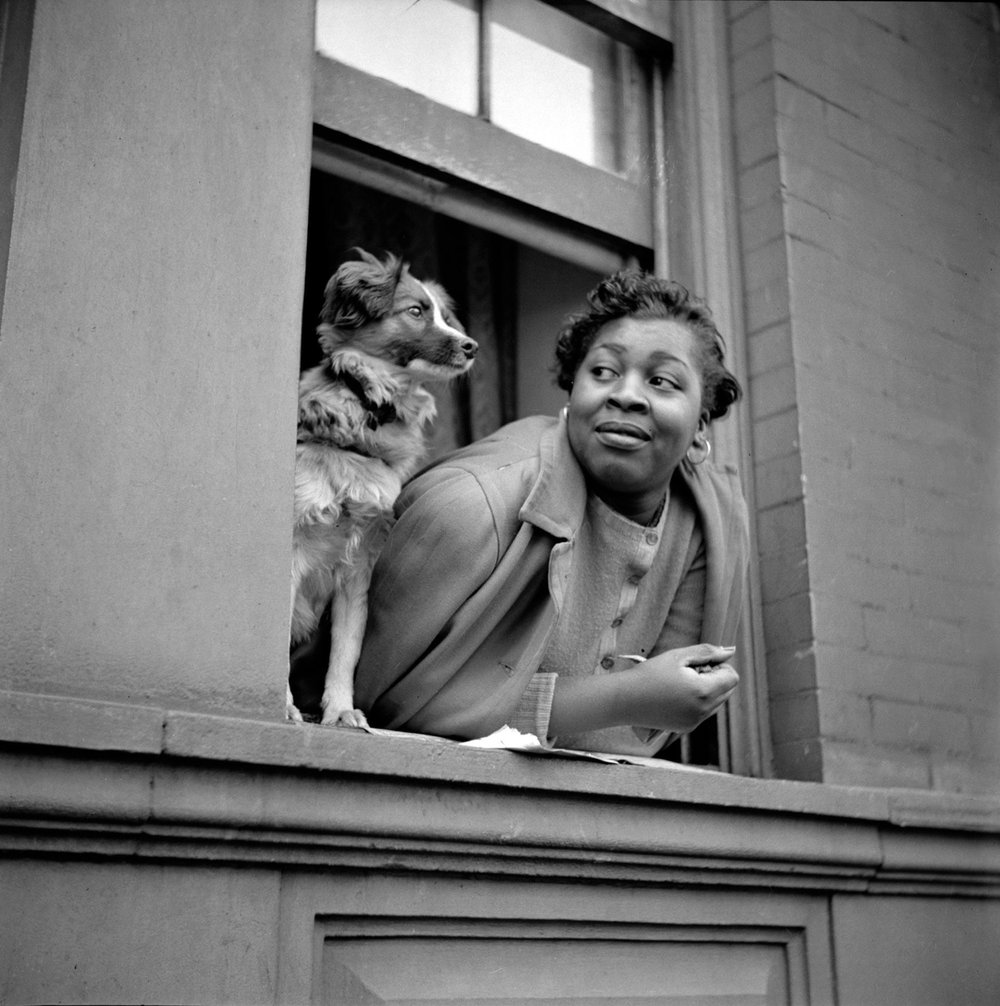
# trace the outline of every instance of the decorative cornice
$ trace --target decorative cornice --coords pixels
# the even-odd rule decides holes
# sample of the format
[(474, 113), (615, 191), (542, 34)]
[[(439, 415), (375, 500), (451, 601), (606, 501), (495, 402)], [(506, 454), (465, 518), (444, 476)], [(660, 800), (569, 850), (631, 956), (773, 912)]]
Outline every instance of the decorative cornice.
[(0, 847), (15, 854), (127, 858), (269, 865), (293, 868), (353, 868), (544, 877), (588, 881), (834, 891), (881, 892), (1000, 897), (1000, 829), (997, 802), (928, 793), (861, 789), (743, 778), (682, 768), (622, 766), (470, 748), (434, 739), (372, 737), (362, 732), (7, 693), (0, 722)]

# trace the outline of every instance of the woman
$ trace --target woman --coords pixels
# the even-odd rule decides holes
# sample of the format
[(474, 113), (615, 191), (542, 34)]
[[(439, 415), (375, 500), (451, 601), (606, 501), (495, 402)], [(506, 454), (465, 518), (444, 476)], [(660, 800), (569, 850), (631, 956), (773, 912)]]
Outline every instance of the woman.
[(570, 396), (561, 416), (523, 419), (435, 463), (406, 486), (397, 504), (398, 520), (374, 573), (366, 638), (356, 676), (356, 701), (373, 725), (458, 738), (479, 737), (508, 724), (559, 746), (632, 754), (654, 754), (673, 732), (690, 730), (719, 707), (737, 686), (738, 675), (728, 664), (736, 631), (747, 548), (747, 515), (734, 471), (710, 466), (709, 422), (724, 415), (741, 390), (723, 363), (722, 341), (707, 309), (678, 285), (636, 272), (623, 272), (602, 281), (589, 297), (590, 310), (569, 320), (557, 343), (557, 382)]

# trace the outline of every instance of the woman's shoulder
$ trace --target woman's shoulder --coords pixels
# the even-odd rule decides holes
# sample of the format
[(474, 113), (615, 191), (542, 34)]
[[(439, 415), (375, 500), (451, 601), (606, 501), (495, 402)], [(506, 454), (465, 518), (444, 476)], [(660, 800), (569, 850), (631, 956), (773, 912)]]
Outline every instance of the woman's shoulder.
[(701, 519), (703, 530), (711, 528), (725, 536), (727, 540), (746, 539), (749, 533), (749, 515), (738, 470), (733, 464), (709, 462), (696, 466), (684, 462), (678, 469), (683, 485), (690, 495), (691, 500)]
[(543, 439), (557, 428), (559, 420), (555, 417), (536, 415), (514, 421), (501, 427), (494, 432), (449, 455), (444, 461), (452, 461), (463, 466), (481, 468), (485, 470), (502, 468), (512, 463), (539, 458)]
[(740, 475), (736, 466), (726, 462), (708, 462), (697, 465), (693, 465), (685, 461), (677, 468), (682, 481), (690, 490), (694, 496), (713, 500), (719, 505), (724, 506), (743, 503), (743, 493)]
[(411, 479), (404, 489), (400, 501), (402, 508), (412, 505), (418, 500), (433, 497), (434, 506), (466, 506), (482, 499), (493, 512), (495, 518), (517, 513), (539, 473), (542, 441), (559, 422), (554, 417), (534, 416), (505, 425), (493, 433), (434, 461)]
[(463, 472), (471, 477), (488, 481), (517, 482), (517, 472), (522, 469), (538, 471), (543, 440), (555, 430), (559, 421), (553, 417), (533, 416), (515, 421), (472, 443), (449, 453), (429, 464), (411, 480), (411, 484), (419, 482), (437, 482)]

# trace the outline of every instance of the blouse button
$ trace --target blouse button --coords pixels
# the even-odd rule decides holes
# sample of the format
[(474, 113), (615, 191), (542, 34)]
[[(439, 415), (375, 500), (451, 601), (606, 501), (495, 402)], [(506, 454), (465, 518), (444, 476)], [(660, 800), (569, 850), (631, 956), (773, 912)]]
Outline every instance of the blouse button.
[(658, 535), (653, 532), (646, 532), (645, 539), (646, 543), (652, 545), (657, 543), (658, 539)]
[(634, 574), (629, 576), (627, 582), (632, 585), (636, 585), (639, 584), (642, 578), (641, 574)]
[(601, 667), (607, 670), (611, 669), (614, 665), (614, 659), (609, 656), (605, 656), (601, 661)]
[(611, 627), (616, 628), (622, 624), (623, 620), (621, 617), (615, 617), (611, 623)]

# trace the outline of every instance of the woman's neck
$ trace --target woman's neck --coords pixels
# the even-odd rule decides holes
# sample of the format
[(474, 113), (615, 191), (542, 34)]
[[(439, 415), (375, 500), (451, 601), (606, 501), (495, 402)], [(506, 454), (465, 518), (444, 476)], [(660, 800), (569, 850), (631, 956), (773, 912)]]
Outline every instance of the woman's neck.
[(621, 494), (611, 493), (605, 490), (595, 490), (595, 494), (606, 504), (620, 514), (635, 523), (645, 526), (655, 524), (661, 516), (666, 497), (666, 486), (662, 490), (638, 494)]

